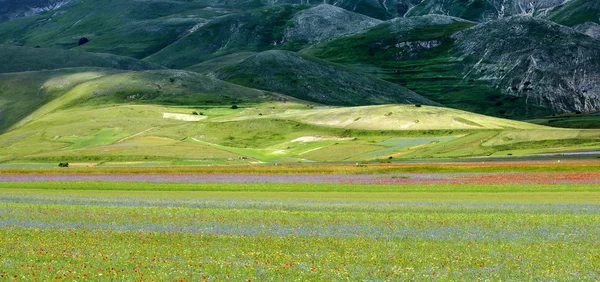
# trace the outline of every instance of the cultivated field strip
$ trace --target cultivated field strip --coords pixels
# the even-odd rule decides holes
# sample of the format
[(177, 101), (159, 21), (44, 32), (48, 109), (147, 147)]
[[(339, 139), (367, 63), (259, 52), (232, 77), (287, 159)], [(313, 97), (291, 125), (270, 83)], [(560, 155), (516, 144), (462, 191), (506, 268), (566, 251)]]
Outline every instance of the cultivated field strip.
[(3, 277), (44, 281), (52, 279), (116, 281), (129, 280), (167, 280), (202, 281), (206, 280), (265, 281), (350, 280), (393, 281), (405, 279), (418, 280), (522, 280), (535, 279), (562, 280), (597, 280), (600, 263), (600, 206), (596, 204), (445, 203), (415, 202), (387, 202), (197, 198), (177, 197), (177, 191), (169, 198), (129, 196), (109, 197), (86, 196), (84, 192), (76, 196), (16, 194), (0, 193), (0, 264)]
[(600, 183), (600, 172), (540, 172), (536, 173), (522, 172), (510, 172), (506, 173), (421, 173), (383, 174), (284, 174), (280, 175), (260, 174), (146, 174), (142, 175), (136, 174), (9, 174), (0, 174), (0, 182), (37, 182), (41, 181), (68, 182), (94, 181), (109, 182), (143, 182), (166, 183), (317, 183), (340, 184), (578, 184), (587, 184)]

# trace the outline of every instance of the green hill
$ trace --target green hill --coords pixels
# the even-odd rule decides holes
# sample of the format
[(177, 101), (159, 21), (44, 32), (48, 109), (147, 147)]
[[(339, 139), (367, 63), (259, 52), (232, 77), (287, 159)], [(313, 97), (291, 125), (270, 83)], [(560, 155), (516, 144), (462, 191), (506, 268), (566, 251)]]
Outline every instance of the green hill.
[(0, 65), (0, 73), (47, 70), (77, 67), (96, 67), (129, 70), (163, 69), (163, 67), (155, 64), (141, 61), (133, 58), (118, 56), (107, 54), (91, 53), (69, 50), (38, 48), (22, 47), (6, 45), (0, 45), (0, 55), (2, 62)]
[[(443, 108), (388, 105), (352, 108), (331, 108), (307, 109), (304, 104), (287, 101), (274, 101), (262, 103), (241, 104), (239, 109), (221, 106), (165, 106), (154, 103), (134, 103), (108, 104), (86, 103), (69, 104), (68, 99), (59, 99), (31, 115), (31, 120), (0, 136), (0, 161), (11, 163), (55, 163), (65, 161), (87, 165), (117, 165), (172, 164), (189, 165), (212, 164), (239, 164), (261, 162), (356, 161), (382, 160), (392, 156), (396, 158), (449, 158), (486, 156), (494, 154), (500, 156), (575, 150), (591, 150), (600, 147), (600, 131), (551, 129), (530, 124), (494, 118)], [(202, 115), (192, 115), (191, 111), (200, 111)]]
[(349, 129), (376, 130), (431, 130), (464, 129), (540, 129), (540, 126), (528, 123), (495, 118), (447, 108), (424, 106), (419, 107), (412, 105), (382, 105), (380, 106), (371, 106), (347, 108), (338, 108), (296, 111), (278, 115), (280, 117), (311, 124), (344, 128)]
[(496, 155), (501, 156), (575, 150), (591, 150), (600, 147), (600, 132), (596, 130), (575, 130), (553, 129), (526, 123), (495, 118), (439, 107), (407, 105), (391, 105), (336, 108), (317, 106), (309, 109), (306, 102), (282, 95), (246, 88), (192, 72), (169, 70), (160, 70), (136, 72), (105, 69), (78, 68), (61, 70), (2, 74), (0, 78), (0, 94), (4, 132), (0, 137), (0, 163), (54, 163), (66, 161), (83, 165), (158, 165), (245, 164), (261, 162), (368, 161), (395, 158), (448, 158)]
[(0, 74), (0, 131), (13, 127), (18, 121), (20, 126), (28, 122), (35, 121), (37, 117), (59, 110), (71, 107), (75, 107), (118, 104), (156, 104), (194, 107), (199, 105), (206, 106), (229, 106), (240, 103), (260, 103), (269, 101), (284, 100), (293, 101), (293, 98), (285, 96), (242, 87), (192, 72), (168, 70), (133, 72), (126, 72), (110, 69), (75, 68), (69, 69), (48, 71)]
[(0, 132), (3, 132), (16, 123), (22, 120), (40, 107), (51, 101), (78, 84), (107, 75), (121, 72), (113, 69), (87, 68), (60, 69), (59, 70), (0, 74)]
[(337, 64), (288, 51), (266, 51), (252, 56), (233, 66), (222, 68), (215, 72), (216, 77), (234, 83), (254, 88), (281, 93), (304, 100), (330, 105), (365, 105), (397, 103), (402, 104), (427, 104), (431, 105), (435, 103), (413, 92), (388, 82), (366, 75), (358, 73)]

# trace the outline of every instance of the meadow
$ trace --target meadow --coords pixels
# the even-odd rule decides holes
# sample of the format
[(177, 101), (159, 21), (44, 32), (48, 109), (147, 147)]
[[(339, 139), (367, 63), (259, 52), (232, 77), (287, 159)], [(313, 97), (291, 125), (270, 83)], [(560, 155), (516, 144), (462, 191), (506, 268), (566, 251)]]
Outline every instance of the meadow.
[(457, 170), (448, 172), (450, 165), (430, 164), (428, 168), (439, 172), (406, 172), (426, 165), (300, 166), (226, 167), (233, 172), (223, 174), (220, 167), (187, 167), (178, 172), (171, 168), (116, 168), (75, 170), (37, 169), (4, 169), (0, 175), (0, 277), (25, 281), (74, 280), (115, 281), (299, 281), (498, 280), (599, 280), (600, 263), (600, 189), (597, 161), (565, 162), (562, 171), (556, 162), (513, 164), (499, 162), (494, 173), (482, 163), (455, 164)]

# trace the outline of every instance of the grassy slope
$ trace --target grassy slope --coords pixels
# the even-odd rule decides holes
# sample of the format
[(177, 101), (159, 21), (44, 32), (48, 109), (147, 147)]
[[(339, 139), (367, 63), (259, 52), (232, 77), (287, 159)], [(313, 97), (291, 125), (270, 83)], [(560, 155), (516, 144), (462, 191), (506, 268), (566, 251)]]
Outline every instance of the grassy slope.
[(194, 71), (199, 73), (206, 74), (213, 72), (225, 67), (237, 64), (243, 62), (247, 58), (257, 53), (254, 52), (238, 52), (240, 53), (235, 53), (218, 57), (186, 68), (186, 70)]
[(0, 74), (0, 132), (3, 132), (18, 122), (21, 121), (34, 111), (61, 95), (66, 91), (79, 84), (106, 75), (118, 73), (121, 71), (111, 69), (91, 68), (73, 68), (59, 70)]
[(559, 115), (555, 115), (536, 119), (529, 120), (528, 122), (541, 125), (560, 128), (592, 129), (596, 129), (600, 128), (600, 112), (589, 112), (585, 113), (579, 112), (574, 113), (567, 113)]
[(292, 111), (276, 115), (277, 118), (283, 118), (316, 125), (365, 130), (414, 130), (477, 129), (482, 130), (497, 129), (538, 129), (543, 127), (527, 123), (500, 119), (471, 113), (447, 108), (428, 106), (417, 107), (413, 105), (385, 105), (381, 106), (370, 106), (347, 108), (331, 108), (310, 110)]
[[(535, 125), (497, 119), (443, 108), (390, 106), (332, 109), (305, 109), (305, 104), (280, 101), (266, 102), (262, 104), (240, 104), (240, 109), (214, 106), (192, 107), (193, 99), (188, 107), (168, 107), (144, 103), (140, 105), (128, 105), (131, 101), (119, 106), (112, 106), (103, 99), (82, 100), (78, 103), (70, 103), (79, 91), (89, 93), (91, 86), (105, 88), (103, 78), (76, 86), (67, 94), (32, 115), (35, 119), (2, 136), (0, 154), (5, 162), (34, 162), (85, 161), (94, 165), (100, 162), (116, 162), (194, 160), (186, 164), (217, 164), (248, 163), (256, 160), (268, 162), (329, 161), (360, 161), (386, 158), (392, 155), (398, 158), (440, 158), (474, 156), (483, 156), (513, 148), (528, 148), (530, 142), (554, 142), (563, 148), (565, 144), (573, 150), (582, 145), (598, 148), (598, 131), (572, 131), (544, 129)], [(401, 123), (407, 115), (421, 119), (416, 130), (392, 131), (389, 125)], [(201, 111), (205, 119), (197, 121), (185, 121), (163, 117), (163, 113), (179, 113), (190, 117), (192, 111)], [(332, 138), (308, 142), (291, 142), (304, 136), (329, 136)], [(456, 127), (444, 129), (435, 126), (441, 119)], [(366, 120), (371, 120), (370, 127), (355, 120), (356, 113)], [(319, 124), (321, 120), (337, 121), (343, 121), (336, 126)], [(545, 146), (545, 151), (553, 151), (553, 146)], [(249, 160), (239, 160), (239, 156), (248, 156)], [(350, 117), (351, 123), (343, 124)], [(513, 138), (514, 142), (507, 142), (508, 138)], [(539, 148), (537, 143), (530, 146)]]
[[(464, 79), (464, 64), (470, 64), (473, 59), (468, 57), (458, 60), (449, 52), (454, 43), (448, 36), (473, 26), (472, 22), (440, 20), (439, 15), (399, 20), (373, 28), (365, 33), (338, 39), (331, 42), (311, 47), (303, 52), (320, 58), (339, 63), (352, 65), (359, 70), (372, 73), (382, 78), (399, 84), (437, 102), (450, 107), (488, 115), (515, 119), (538, 116), (548, 110), (527, 105), (524, 98), (504, 95), (498, 89), (489, 87), (488, 82)], [(416, 51), (403, 47), (393, 47), (406, 42), (434, 42), (439, 45), (430, 49), (416, 48)]]
[[(383, 159), (392, 156), (399, 158), (446, 158), (488, 155), (508, 150), (533, 148), (541, 152), (558, 149), (597, 148), (598, 131), (578, 131), (550, 130), (536, 125), (493, 118), (455, 110), (425, 106), (377, 106), (354, 108), (307, 108), (306, 103), (284, 96), (238, 86), (191, 72), (167, 70), (131, 72), (97, 69), (76, 69), (47, 72), (37, 72), (2, 75), (8, 90), (3, 95), (7, 109), (22, 109), (11, 122), (11, 130), (0, 137), (0, 159), (5, 162), (41, 162), (78, 161), (89, 162), (93, 165), (103, 162), (163, 162), (179, 164), (228, 164), (261, 161), (272, 162), (325, 161), (361, 161)], [(30, 100), (19, 100), (20, 95), (32, 95), (40, 89), (45, 90)], [(310, 141), (292, 141), (307, 136), (329, 137)], [(177, 114), (196, 121), (184, 121), (163, 114)], [(239, 104), (239, 109), (232, 109), (230, 104)], [(239, 159), (240, 155), (250, 157), (246, 160)], [(24, 80), (29, 83), (18, 84)]]
[(596, 1), (582, 0), (573, 0), (555, 8), (549, 12), (546, 18), (557, 23), (568, 26), (573, 26), (584, 23), (589, 21), (597, 23), (600, 23), (600, 2)]
[[(0, 24), (0, 42), (11, 44), (60, 48), (69, 49), (74, 48), (97, 52), (104, 52), (140, 58), (144, 57), (156, 52), (178, 39), (197, 24), (204, 23), (211, 18), (220, 15), (219, 11), (199, 10), (207, 6), (201, 3), (189, 1), (138, 1), (116, 0), (108, 2), (101, 2), (90, 0), (83, 0), (59, 10)], [(88, 38), (91, 42), (78, 48), (78, 40), (83, 37)]]
[(310, 7), (306, 5), (284, 5), (245, 12), (227, 16), (212, 21), (155, 54), (147, 58), (147, 60), (173, 68), (184, 68), (221, 56), (241, 52), (253, 52), (274, 49), (300, 49), (307, 43), (290, 41), (278, 46), (278, 42), (282, 39), (284, 31), (288, 22), (297, 12)]
[(98, 54), (76, 51), (56, 49), (21, 47), (6, 45), (0, 45), (0, 56), (2, 59), (2, 64), (0, 64), (0, 73), (46, 70), (75, 67), (97, 67), (118, 69), (133, 70), (162, 69), (163, 67), (158, 65), (130, 58), (106, 54)]
[(344, 105), (348, 106), (382, 104), (427, 104), (431, 105), (435, 103), (413, 92), (388, 82), (366, 75), (361, 74), (339, 65), (322, 60), (288, 51), (265, 51), (252, 56), (237, 64), (219, 69), (215, 74), (218, 78), (234, 83), (260, 89), (286, 94), (299, 99), (330, 105)]

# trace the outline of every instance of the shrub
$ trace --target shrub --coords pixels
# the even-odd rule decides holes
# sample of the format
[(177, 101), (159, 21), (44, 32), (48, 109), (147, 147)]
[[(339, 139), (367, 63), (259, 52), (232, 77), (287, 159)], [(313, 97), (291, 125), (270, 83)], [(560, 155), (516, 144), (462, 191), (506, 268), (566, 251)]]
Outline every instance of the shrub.
[(80, 38), (78, 43), (78, 47), (79, 46), (83, 45), (89, 42), (89, 40), (85, 37), (81, 38)]
[(415, 107), (422, 107), (422, 105), (420, 104), (415, 104)]
[(240, 108), (236, 105), (233, 105), (232, 104), (231, 109), (237, 109)]

